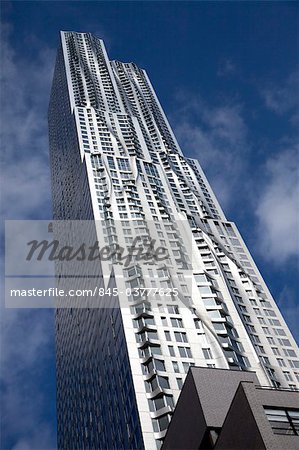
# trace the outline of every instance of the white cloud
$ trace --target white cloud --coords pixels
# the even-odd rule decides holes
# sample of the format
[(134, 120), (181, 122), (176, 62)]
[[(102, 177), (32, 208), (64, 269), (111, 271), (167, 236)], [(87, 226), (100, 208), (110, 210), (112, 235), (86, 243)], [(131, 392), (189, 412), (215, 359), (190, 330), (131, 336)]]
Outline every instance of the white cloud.
[(257, 201), (256, 215), (258, 220), (258, 235), (257, 247), (263, 255), (264, 259), (270, 260), (273, 264), (284, 264), (290, 258), (299, 256), (299, 220), (298, 207), (299, 191), (298, 156), (298, 148), (293, 148), (284, 151), (277, 156), (269, 160), (266, 165), (264, 174), (266, 182)]
[[(4, 24), (2, 28), (1, 55), (1, 152), (2, 173), (1, 182), (3, 215), (5, 219), (45, 218), (50, 216), (50, 184), (48, 154), (47, 119), (47, 106), (54, 62), (55, 51), (41, 46), (37, 40), (30, 43), (39, 47), (33, 60), (22, 54), (16, 54), (10, 43), (10, 27)], [(49, 399), (41, 384), (45, 376), (44, 372), (51, 364), (48, 359), (53, 356), (54, 337), (52, 316), (54, 311), (40, 310), (8, 310), (1, 305), (1, 376), (2, 434), (12, 445), (15, 450), (43, 450), (56, 448), (55, 437), (56, 431), (51, 420), (46, 418), (55, 413), (49, 411)]]
[(262, 90), (261, 93), (267, 107), (269, 109), (279, 115), (283, 115), (289, 113), (291, 114), (291, 122), (293, 123), (298, 122), (299, 106), (299, 71), (295, 71), (290, 74), (286, 80), (279, 85), (272, 85)]
[(207, 105), (199, 95), (195, 98), (181, 93), (178, 97), (178, 107), (172, 119), (176, 135), (184, 153), (199, 160), (209, 179), (213, 188), (223, 207), (229, 210), (241, 199), (239, 184), (242, 177), (244, 182), (248, 158), (249, 146), (247, 139), (247, 128), (242, 115), (242, 107), (238, 104), (222, 104), (215, 106)]
[(256, 228), (251, 232), (255, 237), (255, 245), (257, 253), (264, 259), (276, 264), (284, 264), (288, 259), (299, 255), (299, 218), (298, 205), (299, 191), (298, 162), (298, 149), (288, 143), (287, 149), (278, 153), (279, 147), (287, 142), (277, 142), (276, 155), (271, 157), (265, 165), (263, 173), (261, 166), (253, 167), (250, 158), (249, 132), (243, 117), (242, 107), (237, 104), (221, 104), (212, 106), (203, 101), (200, 96), (192, 97), (181, 94), (178, 98), (178, 109), (173, 119), (175, 126), (176, 134), (184, 152), (199, 159), (221, 204), (232, 219), (238, 208), (243, 210), (244, 217), (250, 218), (250, 212), (246, 212), (245, 207), (252, 208), (252, 223), (255, 213), (257, 220)]
[(11, 450), (31, 450), (33, 449), (42, 450), (54, 448), (53, 443), (53, 433), (51, 428), (44, 423), (43, 424), (35, 424), (35, 427), (31, 431), (30, 436), (25, 437), (18, 440)]
[(54, 51), (48, 48), (41, 48), (34, 60), (26, 59), (21, 55), (15, 53), (9, 42), (9, 29), (5, 24), (1, 46), (2, 54), (1, 62), (2, 64), (1, 83), (2, 96), (1, 101), (1, 135), (2, 157), (2, 202), (3, 214), (5, 218), (21, 218), (32, 217), (33, 213), (42, 216), (46, 208), (49, 212), (50, 196), (47, 125), (47, 104), (49, 96), (50, 82), (54, 65)]

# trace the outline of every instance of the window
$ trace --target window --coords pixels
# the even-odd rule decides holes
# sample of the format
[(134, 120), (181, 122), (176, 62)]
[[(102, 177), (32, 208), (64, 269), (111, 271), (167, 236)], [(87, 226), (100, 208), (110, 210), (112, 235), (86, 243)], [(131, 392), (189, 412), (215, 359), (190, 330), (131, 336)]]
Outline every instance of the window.
[(283, 349), (283, 351), (286, 356), (295, 357), (296, 357), (296, 352), (294, 350), (290, 349)]
[(299, 435), (299, 409), (279, 409), (268, 407), (264, 407), (265, 413), (270, 424), (272, 428), (274, 434), (287, 435)]
[(164, 331), (165, 335), (167, 341), (171, 341), (171, 336), (169, 331)]
[(280, 355), (279, 349), (276, 347), (272, 347), (272, 350), (275, 355)]
[(174, 372), (179, 373), (180, 371), (179, 365), (177, 361), (172, 361), (172, 365), (173, 365)]
[(270, 365), (270, 361), (269, 361), (268, 357), (264, 356), (260, 356), (261, 361), (265, 364), (266, 364)]
[(159, 376), (157, 377), (159, 386), (163, 388), (170, 388), (169, 382), (167, 377), (163, 377)]
[(155, 432), (157, 432), (164, 431), (168, 426), (170, 420), (170, 416), (166, 415), (159, 419), (152, 419), (153, 427)]
[(286, 367), (286, 365), (283, 359), (279, 358), (277, 358), (277, 361), (280, 367)]
[(213, 307), (217, 306), (217, 304), (214, 298), (205, 298), (204, 297), (203, 302), (206, 308), (209, 307)]
[(167, 320), (166, 317), (161, 317), (162, 325), (164, 326), (168, 326)]
[(203, 294), (209, 294), (213, 293), (213, 292), (209, 286), (200, 286), (199, 289), (200, 293)]
[(207, 348), (202, 350), (204, 355), (205, 359), (213, 359), (212, 353), (210, 349), (211, 348)]
[(221, 332), (226, 331), (226, 329), (225, 324), (221, 323), (213, 323), (213, 326), (216, 331), (220, 331)]
[(299, 368), (299, 361), (293, 360), (288, 360), (289, 364), (291, 368)]
[(188, 362), (183, 362), (182, 365), (183, 363), (184, 372), (187, 373), (188, 373), (189, 369), (190, 366), (194, 366), (194, 363)]
[(251, 334), (252, 341), (258, 343), (260, 343), (260, 340), (258, 336), (253, 334), (252, 336)]
[(268, 319), (269, 323), (274, 326), (281, 326), (281, 324), (279, 320), (275, 319)]
[(147, 317), (148, 318), (135, 319), (133, 320), (134, 328), (143, 328), (147, 326), (155, 325), (155, 322), (153, 318)]
[(157, 370), (161, 371), (165, 371), (166, 369), (165, 370), (165, 365), (164, 361), (156, 359), (154, 359), (153, 362), (156, 369)]
[(287, 381), (293, 381), (293, 379), (290, 373), (290, 372), (285, 371), (283, 372)]
[(205, 283), (209, 281), (209, 280), (205, 274), (198, 274), (194, 275), (194, 276), (197, 283), (201, 283), (203, 282)]
[(182, 319), (175, 318), (171, 318), (171, 323), (172, 327), (183, 328), (183, 324)]
[(137, 334), (136, 335), (136, 341), (139, 342), (145, 342), (145, 341), (153, 339), (156, 340), (158, 339), (158, 334), (155, 332), (149, 331)]
[(274, 329), (274, 333), (277, 335), (284, 336), (286, 336), (286, 334), (284, 330), (282, 329)]
[(150, 348), (150, 353), (153, 355), (160, 355), (162, 354), (161, 349), (160, 347), (150, 347), (149, 350)]
[(282, 339), (278, 338), (278, 341), (280, 345), (285, 346), (291, 346), (291, 344), (289, 340), (287, 339)]
[(168, 346), (170, 356), (175, 356), (175, 354), (174, 347), (172, 346)]
[(141, 314), (145, 312), (149, 314), (151, 310), (150, 307), (150, 305), (146, 303), (141, 303), (140, 305), (133, 307), (131, 307), (131, 310), (132, 314)]
[(169, 275), (166, 269), (158, 269), (158, 276), (159, 278), (168, 277)]
[(146, 375), (150, 373), (154, 370), (160, 370), (164, 372), (165, 372), (165, 366), (164, 361), (162, 361), (159, 359), (153, 359), (147, 364), (143, 366), (142, 365), (144, 375)]
[(187, 339), (186, 333), (176, 332), (174, 332), (175, 338), (176, 341), (179, 342), (188, 342)]
[(262, 327), (263, 330), (265, 334), (271, 334), (269, 328), (267, 327)]
[(170, 387), (169, 384), (168, 377), (156, 376), (150, 381), (146, 381), (146, 388), (147, 392), (152, 392), (158, 388), (166, 388), (166, 389)]
[(153, 359), (147, 364), (143, 366), (144, 370), (144, 373), (147, 374), (153, 371), (154, 370), (165, 371), (165, 366), (164, 361), (156, 359)]
[(113, 157), (108, 156), (108, 159), (107, 157), (109, 167), (113, 169), (116, 169)]
[(164, 396), (166, 395), (163, 396), (156, 399), (149, 399), (148, 402), (149, 400), (150, 411), (154, 412), (159, 410), (160, 409), (166, 407), (164, 406), (169, 406), (174, 407), (174, 403), (173, 398), (172, 396)]
[(167, 309), (169, 313), (175, 314), (179, 314), (179, 309), (177, 305), (167, 305)]
[(201, 321), (198, 319), (194, 319), (195, 328), (199, 329), (200, 330), (202, 329), (201, 325)]
[(122, 170), (126, 171), (129, 170), (129, 165), (127, 160), (125, 159), (121, 159), (117, 158), (117, 161), (119, 169)]
[(210, 310), (212, 311), (208, 311), (208, 313), (209, 317), (213, 320), (214, 319), (221, 319), (222, 317), (222, 316), (218, 310)]
[(179, 353), (181, 357), (192, 358), (192, 356), (191, 349), (188, 347), (179, 347)]
[(264, 318), (260, 317), (258, 317), (258, 320), (260, 324), (266, 324), (266, 322)]
[(183, 385), (183, 381), (182, 378), (177, 378), (177, 384), (179, 389), (182, 389)]

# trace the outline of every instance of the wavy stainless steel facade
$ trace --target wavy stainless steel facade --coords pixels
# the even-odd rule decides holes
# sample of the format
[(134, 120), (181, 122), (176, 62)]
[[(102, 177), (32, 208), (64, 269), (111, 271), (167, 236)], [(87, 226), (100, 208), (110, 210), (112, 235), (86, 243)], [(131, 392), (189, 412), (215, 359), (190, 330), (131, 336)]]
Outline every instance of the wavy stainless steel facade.
[[(169, 257), (161, 263), (131, 261), (128, 267), (118, 260), (99, 262), (99, 279), (103, 286), (112, 286), (118, 289), (119, 295), (113, 308), (58, 310), (56, 316), (58, 417), (59, 448), (139, 448), (154, 449), (160, 448), (189, 365), (255, 371), (261, 384), (285, 387), (298, 387), (299, 367), (297, 346), (234, 223), (227, 220), (198, 162), (185, 156), (177, 142), (145, 71), (134, 64), (109, 60), (102, 40), (87, 33), (61, 32), (49, 111), (50, 147), (54, 217), (58, 220), (92, 220), (97, 224), (95, 232), (100, 245), (129, 247), (136, 236), (149, 239), (168, 249)], [(127, 295), (130, 289), (156, 289), (157, 295)], [(167, 297), (161, 295), (166, 289), (178, 293)]]

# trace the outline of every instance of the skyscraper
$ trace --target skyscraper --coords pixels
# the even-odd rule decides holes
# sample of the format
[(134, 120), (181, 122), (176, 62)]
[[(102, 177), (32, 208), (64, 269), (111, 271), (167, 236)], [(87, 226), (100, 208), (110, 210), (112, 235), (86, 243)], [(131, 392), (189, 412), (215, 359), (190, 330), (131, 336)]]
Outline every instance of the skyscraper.
[[(96, 276), (92, 282), (99, 299), (98, 307), (65, 307), (56, 310), (58, 443), (60, 448), (85, 449), (136, 448), (155, 449), (160, 447), (187, 372), (190, 365), (238, 370), (255, 371), (261, 385), (295, 387), (299, 380), (299, 364), (296, 344), (234, 223), (227, 220), (198, 162), (185, 156), (177, 142), (145, 71), (133, 64), (109, 60), (103, 42), (89, 33), (61, 32), (49, 110), (50, 149), (54, 218), (58, 221), (91, 221), (98, 246), (129, 250), (142, 241), (167, 251), (164, 258), (139, 258), (135, 254), (126, 260), (115, 255), (97, 262)], [(71, 281), (80, 287), (83, 277)]]

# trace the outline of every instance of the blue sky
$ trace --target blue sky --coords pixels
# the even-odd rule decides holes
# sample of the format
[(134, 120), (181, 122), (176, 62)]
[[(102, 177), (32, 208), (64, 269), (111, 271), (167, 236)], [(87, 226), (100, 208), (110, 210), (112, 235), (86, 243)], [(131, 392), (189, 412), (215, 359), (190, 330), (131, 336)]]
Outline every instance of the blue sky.
[[(299, 77), (298, 60), (299, 41), (298, 30), (299, 6), (296, 2), (111, 2), (16, 1), (2, 3), (1, 143), (3, 214), (6, 219), (41, 219), (51, 217), (47, 132), (47, 108), (59, 30), (89, 31), (104, 39), (110, 58), (135, 62), (146, 69), (185, 154), (199, 159), (229, 219), (235, 221), (297, 340), (299, 336), (297, 325), (299, 312), (298, 287), (298, 200), (299, 196), (298, 175), (298, 81)], [(1, 341), (1, 386), (3, 421), (1, 448), (17, 450), (47, 450), (55, 448), (55, 393), (53, 312), (49, 310), (2, 310)]]

